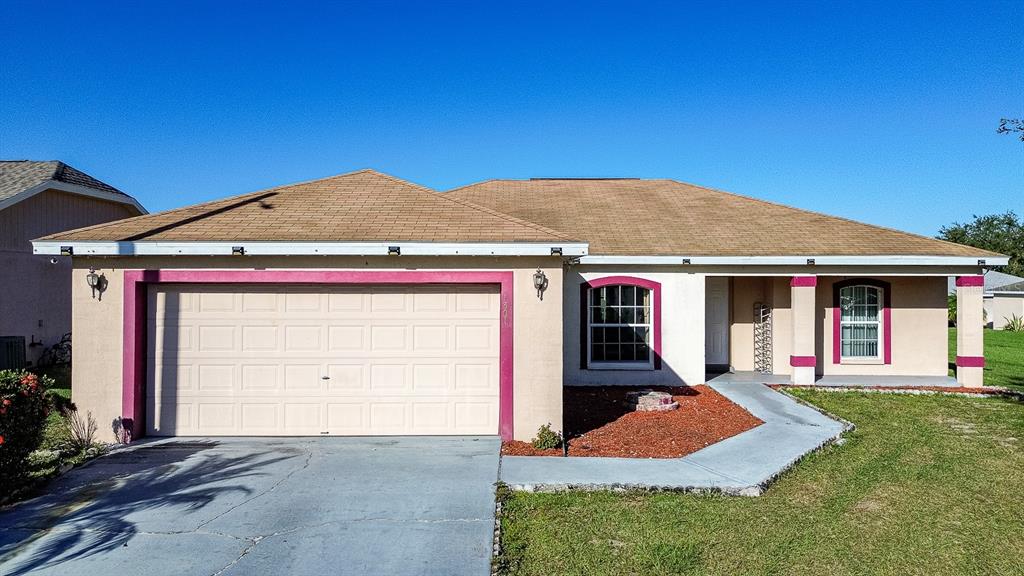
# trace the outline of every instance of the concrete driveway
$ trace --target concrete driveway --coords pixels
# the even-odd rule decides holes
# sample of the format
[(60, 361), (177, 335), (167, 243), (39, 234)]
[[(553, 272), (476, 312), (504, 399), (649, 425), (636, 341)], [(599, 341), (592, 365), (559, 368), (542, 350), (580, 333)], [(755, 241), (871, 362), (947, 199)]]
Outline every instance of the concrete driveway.
[(497, 479), (500, 443), (496, 437), (360, 438), (171, 439), (148, 443), (100, 459), (53, 482), (42, 497), (0, 511), (0, 574), (143, 574), (150, 576), (281, 574), (471, 574), (481, 576), (489, 574), (494, 518), (494, 484)]

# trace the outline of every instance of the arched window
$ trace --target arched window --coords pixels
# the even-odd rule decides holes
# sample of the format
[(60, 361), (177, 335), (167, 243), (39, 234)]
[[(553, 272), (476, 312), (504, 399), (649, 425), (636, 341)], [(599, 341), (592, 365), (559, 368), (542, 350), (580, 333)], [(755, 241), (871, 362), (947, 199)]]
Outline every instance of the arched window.
[(586, 293), (587, 331), (587, 363), (589, 368), (617, 368), (622, 369), (653, 368), (655, 361), (654, 318), (656, 302), (652, 288), (633, 284), (607, 284), (589, 288)]
[(840, 315), (839, 323), (840, 359), (872, 359), (881, 358), (882, 354), (884, 289), (880, 286), (864, 285), (850, 285), (839, 288), (838, 310)]

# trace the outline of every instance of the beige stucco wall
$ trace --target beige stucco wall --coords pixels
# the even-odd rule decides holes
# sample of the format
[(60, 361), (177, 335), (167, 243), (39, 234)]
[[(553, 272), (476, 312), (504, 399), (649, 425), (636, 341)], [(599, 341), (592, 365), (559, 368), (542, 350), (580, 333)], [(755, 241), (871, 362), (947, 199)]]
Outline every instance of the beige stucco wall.
[[(566, 274), (564, 293), (564, 340), (563, 363), (565, 385), (671, 385), (694, 384), (704, 382), (705, 274), (688, 271), (666, 271), (666, 267), (632, 267), (582, 266), (578, 265), (570, 268)], [(586, 369), (581, 366), (580, 303), (581, 291), (580, 286), (583, 282), (610, 276), (631, 276), (661, 283), (661, 303), (662, 367), (658, 370), (602, 370)]]
[[(111, 424), (121, 414), (123, 269), (313, 269), (504, 270), (514, 271), (514, 432), (517, 439), (530, 440), (542, 424), (551, 423), (556, 430), (562, 428), (562, 309), (563, 271), (560, 258), (538, 258), (338, 257), (241, 257), (231, 258), (209, 257), (75, 258), (72, 283), (75, 338), (73, 372), (73, 400), (80, 409), (94, 412), (106, 440), (113, 440)], [(84, 277), (91, 265), (105, 275), (109, 284), (101, 299), (93, 299)], [(531, 277), (539, 266), (549, 278), (549, 287), (543, 301), (537, 298)]]
[(1003, 329), (1009, 319), (1015, 315), (1024, 318), (1024, 294), (995, 294), (991, 299), (991, 310), (988, 320), (992, 322), (993, 328), (999, 330)]
[(0, 211), (0, 276), (7, 287), (0, 298), (0, 336), (23, 336), (27, 344), (34, 340), (44, 345), (29, 347), (26, 352), (28, 361), (35, 362), (46, 346), (52, 345), (72, 329), (71, 317), (70, 258), (56, 256), (57, 264), (50, 264), (51, 257), (32, 254), (31, 240), (55, 232), (114, 220), (136, 215), (138, 211), (125, 205), (56, 191), (45, 191)]
[[(848, 276), (819, 276), (815, 296), (815, 354), (818, 359), (817, 374), (872, 375), (945, 375), (948, 369), (947, 348), (947, 330), (946, 277), (871, 276), (892, 283), (893, 361), (892, 365), (837, 365), (832, 363), (832, 285)], [(775, 374), (790, 374), (789, 358), (792, 352), (792, 326), (791, 293), (788, 276), (774, 277), (733, 277), (733, 322), (731, 328), (731, 357), (734, 370), (753, 370), (752, 306), (757, 300), (773, 305), (773, 361)]]
[(770, 278), (760, 277), (733, 277), (731, 281), (731, 300), (732, 318), (730, 328), (730, 363), (733, 369), (739, 371), (754, 371), (753, 352), (754, 345), (753, 338), (753, 305), (758, 302), (770, 304), (771, 296)]
[(833, 284), (847, 278), (843, 277), (818, 277), (817, 299), (820, 331), (818, 354), (821, 364), (818, 371), (826, 375), (910, 375), (945, 376), (948, 372), (948, 338), (947, 277), (891, 277), (881, 276), (876, 278), (891, 283), (892, 327), (892, 364), (833, 364), (833, 320), (832, 316)]

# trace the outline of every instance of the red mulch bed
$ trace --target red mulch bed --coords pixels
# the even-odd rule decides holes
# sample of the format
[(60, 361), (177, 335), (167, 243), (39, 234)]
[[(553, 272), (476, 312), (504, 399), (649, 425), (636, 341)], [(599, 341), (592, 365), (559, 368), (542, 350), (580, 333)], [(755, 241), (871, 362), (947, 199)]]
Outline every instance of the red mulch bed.
[[(563, 394), (564, 421), (570, 456), (652, 458), (677, 458), (760, 425), (762, 421), (705, 385), (688, 387), (651, 387), (655, 390), (670, 392), (679, 406), (677, 410), (662, 412), (635, 412), (625, 406), (626, 393), (638, 388), (627, 386), (587, 386), (565, 387)], [(543, 456), (563, 456), (562, 449), (538, 451), (527, 442), (512, 441), (503, 443), (502, 455)]]

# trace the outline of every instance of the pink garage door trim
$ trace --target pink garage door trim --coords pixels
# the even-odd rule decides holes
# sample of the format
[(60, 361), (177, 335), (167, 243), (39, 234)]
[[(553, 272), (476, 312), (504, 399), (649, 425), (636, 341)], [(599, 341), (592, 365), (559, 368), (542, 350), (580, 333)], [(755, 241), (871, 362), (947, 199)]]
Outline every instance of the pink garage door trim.
[(588, 362), (588, 350), (590, 343), (588, 316), (588, 294), (591, 289), (612, 285), (622, 285), (637, 286), (651, 290), (653, 302), (653, 310), (652, 314), (653, 330), (654, 370), (660, 370), (662, 365), (661, 352), (662, 347), (661, 326), (661, 284), (655, 281), (631, 276), (609, 276), (584, 281), (581, 285), (580, 317), (581, 369), (589, 369)]
[(499, 333), (500, 344), (499, 375), (499, 434), (504, 441), (513, 439), (513, 273), (484, 271), (286, 271), (240, 270), (125, 270), (123, 353), (122, 406), (122, 423), (133, 439), (141, 437), (145, 432), (146, 348), (147, 297), (146, 288), (149, 284), (172, 283), (221, 284), (320, 284), (345, 285), (493, 284), (500, 285), (501, 314)]

